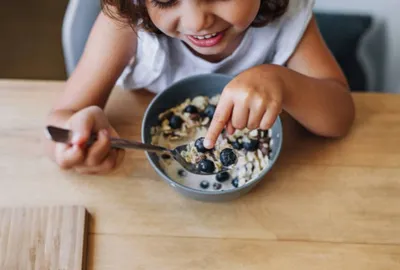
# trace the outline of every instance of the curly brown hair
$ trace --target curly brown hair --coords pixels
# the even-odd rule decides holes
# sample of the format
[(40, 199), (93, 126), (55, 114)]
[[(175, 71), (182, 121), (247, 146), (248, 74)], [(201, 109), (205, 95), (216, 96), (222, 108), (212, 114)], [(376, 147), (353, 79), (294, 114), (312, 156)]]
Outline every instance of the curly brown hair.
[[(155, 33), (161, 33), (157, 27), (152, 23), (145, 4), (146, 0), (137, 0), (135, 5), (134, 0), (101, 0), (101, 7), (104, 13), (113, 18), (118, 19), (129, 24), (133, 27), (137, 26), (139, 22), (139, 27), (147, 31)], [(266, 25), (283, 15), (286, 11), (290, 0), (261, 0), (260, 8), (256, 17), (251, 26), (256, 27), (261, 27)], [(116, 10), (117, 14), (116, 15), (112, 9)]]

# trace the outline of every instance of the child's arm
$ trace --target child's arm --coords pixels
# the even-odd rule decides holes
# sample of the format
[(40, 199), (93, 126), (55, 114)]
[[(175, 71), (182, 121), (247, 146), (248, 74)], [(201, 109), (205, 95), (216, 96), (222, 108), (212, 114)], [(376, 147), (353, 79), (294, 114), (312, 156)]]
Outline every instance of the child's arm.
[(251, 129), (259, 128), (264, 129), (269, 129), (282, 109), (290, 114), (306, 128), (316, 134), (328, 137), (339, 137), (345, 135), (349, 130), (353, 122), (355, 113), (353, 101), (345, 78), (340, 68), (326, 46), (318, 30), (315, 20), (312, 20), (301, 42), (287, 64), (288, 68), (274, 65), (261, 65), (248, 70), (240, 74), (227, 85), (222, 94), (220, 103), (217, 107), (215, 114), (205, 140), (206, 147), (212, 147), (221, 131), (226, 125), (229, 132), (247, 127)]
[[(113, 86), (125, 67), (133, 56), (136, 48), (136, 34), (133, 29), (118, 22), (102, 13), (100, 13), (94, 25), (89, 37), (83, 54), (74, 72), (68, 80), (64, 91), (54, 105), (47, 119), (47, 125), (66, 126), (80, 134), (75, 140), (76, 144), (71, 146), (58, 144), (48, 141), (46, 147), (50, 156), (54, 160), (63, 168), (69, 169), (73, 168), (83, 173), (107, 172), (118, 164), (122, 152), (110, 151), (109, 138), (99, 131), (105, 130), (116, 135), (102, 111), (107, 101)], [(82, 146), (89, 136), (90, 132), (99, 132), (99, 140), (87, 152)]]
[(320, 34), (315, 20), (312, 20), (309, 27), (295, 54), (287, 61), (288, 69), (280, 67), (275, 68), (277, 73), (285, 82), (284, 93), (283, 108), (305, 127), (315, 134), (328, 137), (340, 137), (345, 135), (351, 127), (355, 116), (355, 109), (347, 81), (336, 61), (326, 46)]

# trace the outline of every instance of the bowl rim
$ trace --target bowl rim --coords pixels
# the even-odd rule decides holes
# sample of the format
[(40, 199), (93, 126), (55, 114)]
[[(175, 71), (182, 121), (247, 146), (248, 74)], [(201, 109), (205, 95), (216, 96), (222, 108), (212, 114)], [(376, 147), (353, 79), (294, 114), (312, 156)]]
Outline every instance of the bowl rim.
[[(280, 155), (282, 147), (283, 141), (283, 131), (282, 122), (279, 114), (277, 118), (273, 125), (278, 124), (280, 131), (280, 139), (276, 149), (276, 153), (273, 159), (269, 161), (269, 166), (260, 173), (257, 177), (241, 186), (237, 188), (233, 189), (217, 191), (212, 191), (202, 190), (191, 188), (180, 183), (175, 181), (163, 172), (152, 160), (148, 151), (145, 151), (146, 158), (157, 173), (173, 187), (178, 187), (186, 191), (186, 192), (209, 196), (218, 196), (218, 195), (235, 193), (245, 189), (263, 180), (266, 175), (272, 168), (275, 164)], [(201, 74), (189, 76), (183, 79), (177, 81), (166, 88), (155, 96), (148, 105), (143, 116), (141, 128), (141, 138), (143, 143), (147, 142), (145, 141), (145, 124), (150, 110), (156, 101), (157, 102), (162, 96), (162, 95), (172, 88), (174, 88), (189, 81), (201, 79), (207, 77), (216, 77), (228, 79), (232, 79), (234, 77), (225, 74), (215, 73), (207, 73), (205, 74)]]

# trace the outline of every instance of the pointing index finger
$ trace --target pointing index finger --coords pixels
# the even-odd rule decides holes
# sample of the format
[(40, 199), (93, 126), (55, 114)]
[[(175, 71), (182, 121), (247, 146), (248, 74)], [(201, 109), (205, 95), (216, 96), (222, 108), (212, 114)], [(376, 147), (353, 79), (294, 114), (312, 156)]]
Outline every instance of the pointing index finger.
[(230, 119), (233, 107), (233, 103), (232, 100), (227, 98), (223, 99), (221, 95), (221, 98), (218, 104), (209, 128), (205, 137), (204, 144), (205, 147), (209, 149), (213, 148), (218, 137)]

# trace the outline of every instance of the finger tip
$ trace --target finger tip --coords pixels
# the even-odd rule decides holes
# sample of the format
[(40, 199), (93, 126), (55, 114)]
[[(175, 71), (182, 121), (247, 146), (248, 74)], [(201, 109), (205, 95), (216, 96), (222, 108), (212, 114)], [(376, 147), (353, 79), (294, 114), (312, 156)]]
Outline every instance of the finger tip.
[(108, 137), (109, 133), (110, 132), (106, 129), (102, 129), (100, 132), (101, 134)]
[(207, 138), (206, 138), (203, 143), (204, 147), (208, 149), (214, 148), (212, 147), (214, 146), (212, 141), (213, 140), (211, 140)]

